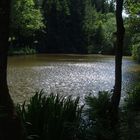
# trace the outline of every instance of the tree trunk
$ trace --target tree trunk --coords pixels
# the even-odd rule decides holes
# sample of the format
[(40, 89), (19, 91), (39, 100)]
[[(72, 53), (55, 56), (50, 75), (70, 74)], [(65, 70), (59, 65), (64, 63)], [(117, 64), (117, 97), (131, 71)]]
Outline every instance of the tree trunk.
[(115, 83), (114, 92), (112, 98), (112, 103), (114, 110), (115, 108), (117, 109), (119, 105), (121, 94), (122, 78), (122, 63), (123, 47), (123, 42), (125, 30), (123, 23), (122, 13), (123, 5), (123, 0), (116, 0), (116, 16), (117, 30), (117, 34), (116, 32), (117, 37), (116, 46), (115, 61)]
[(13, 105), (13, 104), (8, 91), (7, 80), (7, 58), (8, 44), (9, 28), (9, 16), (10, 10), (9, 12), (10, 8), (10, 0), (9, 1), (7, 0), (1, 0), (0, 3), (0, 106), (9, 106), (10, 111), (12, 111)]
[(10, 96), (7, 84), (7, 58), (8, 46), (9, 28), (10, 7), (11, 1), (9, 0), (0, 0), (0, 140), (20, 140), (21, 138), (21, 125), (20, 121), (17, 116), (15, 112), (15, 110), (13, 102)]

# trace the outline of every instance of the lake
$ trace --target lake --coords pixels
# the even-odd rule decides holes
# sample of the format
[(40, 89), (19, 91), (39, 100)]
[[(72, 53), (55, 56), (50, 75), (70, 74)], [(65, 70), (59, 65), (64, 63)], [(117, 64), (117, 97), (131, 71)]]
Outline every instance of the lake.
[[(48, 93), (54, 92), (52, 93), (58, 93), (66, 95), (80, 96), (82, 101), (86, 95), (91, 94), (98, 94), (98, 91), (107, 90), (111, 90), (114, 85), (114, 56), (94, 55), (56, 55), (42, 54), (40, 55), (16, 56), (10, 56), (8, 59), (8, 83), (10, 92), (15, 102), (22, 102), (26, 99), (28, 100), (36, 91), (42, 89)], [(125, 94), (136, 82), (140, 80), (140, 66), (136, 63), (129, 57), (123, 57), (123, 82), (122, 93), (124, 97)]]

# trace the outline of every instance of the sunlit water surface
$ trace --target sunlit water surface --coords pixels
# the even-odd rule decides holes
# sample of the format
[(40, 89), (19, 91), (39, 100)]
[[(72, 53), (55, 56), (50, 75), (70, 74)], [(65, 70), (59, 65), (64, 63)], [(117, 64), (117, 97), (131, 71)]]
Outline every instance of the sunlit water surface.
[[(90, 55), (33, 55), (31, 56), (15, 56), (9, 57), (8, 66), (8, 83), (11, 94), (15, 102), (22, 102), (26, 99), (27, 100), (38, 90), (44, 89), (48, 94), (52, 92), (54, 93), (58, 93), (66, 95), (80, 96), (82, 101), (86, 95), (91, 94), (98, 94), (98, 91), (107, 90), (111, 90), (114, 85), (114, 56)], [(122, 89), (123, 97), (126, 91), (130, 90), (131, 86), (135, 84), (140, 78), (140, 66), (134, 62), (128, 57), (123, 57), (123, 85)]]

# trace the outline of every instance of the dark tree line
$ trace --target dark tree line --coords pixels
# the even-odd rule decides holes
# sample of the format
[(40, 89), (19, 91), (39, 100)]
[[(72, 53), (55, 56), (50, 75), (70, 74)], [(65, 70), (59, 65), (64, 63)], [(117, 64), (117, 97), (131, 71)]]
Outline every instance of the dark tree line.
[[(42, 9), (44, 17), (46, 28), (45, 27), (46, 34), (43, 39), (46, 42), (41, 42), (44, 44), (44, 48), (46, 52), (51, 52), (56, 53), (54, 52), (63, 53), (86, 53), (90, 52), (88, 46), (92, 46), (91, 50), (93, 50), (93, 52), (97, 53), (101, 50), (100, 46), (103, 46), (103, 41), (104, 37), (103, 34), (103, 30), (99, 22), (103, 20), (103, 15), (101, 18), (101, 15), (106, 14), (112, 12), (113, 14), (114, 10), (114, 4), (112, 4), (112, 0), (109, 4), (106, 0), (101, 0), (100, 2), (89, 0), (61, 0), (56, 1), (50, 0), (44, 0), (42, 4)], [(95, 19), (90, 18), (94, 16)], [(41, 49), (39, 46), (39, 50)], [(92, 30), (91, 28), (92, 25)]]
[(68, 0), (70, 1), (65, 0), (61, 1), (57, 1), (49, 0), (48, 1), (44, 0), (42, 5), (43, 9), (43, 13), (45, 18), (46, 24), (46, 30), (45, 28), (46, 34), (44, 38), (43, 38), (45, 42), (44, 41), (44, 46), (46, 50), (46, 52), (70, 53), (71, 52), (75, 53), (77, 52), (86, 53), (86, 49), (84, 47), (84, 37), (82, 27), (82, 21), (83, 9), (83, 1), (79, 0), (73, 1), (75, 0)]
[[(98, 53), (100, 52), (114, 54), (114, 47), (112, 41), (112, 37), (111, 33), (115, 30), (114, 25), (108, 22), (110, 19), (110, 22), (114, 21), (113, 18), (115, 19), (114, 14), (114, 4), (113, 0), (110, 1), (106, 0), (99, 0), (101, 1), (93, 0), (39, 0), (41, 1), (35, 0), (30, 0), (33, 2), (29, 2), (22, 0), (19, 3), (17, 0), (13, 0), (12, 6), (11, 31), (10, 39), (11, 41), (10, 50), (15, 49), (28, 48), (26, 47), (36, 49), (37, 52), (48, 53)], [(110, 30), (107, 29), (109, 23)]]
[[(115, 48), (113, 42), (113, 34), (116, 30), (116, 25), (115, 18), (114, 14), (115, 10), (114, 0), (109, 1), (107, 0), (75, 0), (77, 1), (69, 0), (32, 0), (28, 1), (24, 0), (19, 1), (17, 0), (12, 0), (12, 7), (10, 29), (11, 27), (10, 36), (10, 49), (11, 53), (15, 51), (25, 50), (30, 51), (30, 49), (37, 53), (94, 53), (111, 54), (115, 54)], [(132, 0), (128, 0), (125, 7), (126, 11), (132, 16), (125, 18), (125, 25), (127, 28), (127, 33), (125, 37), (125, 45), (123, 54), (127, 55), (131, 55), (131, 49), (135, 59), (139, 59), (139, 55), (138, 51), (139, 47), (138, 43), (139, 37), (138, 31), (134, 30), (139, 28), (139, 18), (136, 18), (139, 12), (138, 11), (139, 1), (135, 5)], [(135, 32), (133, 36), (129, 34)]]

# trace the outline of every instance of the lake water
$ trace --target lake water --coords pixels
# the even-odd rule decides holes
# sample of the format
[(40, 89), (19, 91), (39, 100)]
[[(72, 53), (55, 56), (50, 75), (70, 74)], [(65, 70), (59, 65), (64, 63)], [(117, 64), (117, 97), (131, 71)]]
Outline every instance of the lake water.
[[(66, 95), (80, 96), (82, 101), (86, 95), (90, 94), (98, 94), (98, 91), (107, 90), (111, 90), (114, 85), (114, 56), (92, 55), (47, 55), (42, 55), (17, 56), (9, 57), (8, 64), (8, 83), (11, 95), (15, 102), (23, 102), (23, 100), (28, 99), (38, 90), (42, 89), (48, 93), (55, 92), (53, 93), (58, 93)], [(126, 91), (128, 91), (134, 83), (140, 80), (140, 65), (136, 64), (130, 57), (123, 57), (123, 83), (122, 92), (124, 97)]]

